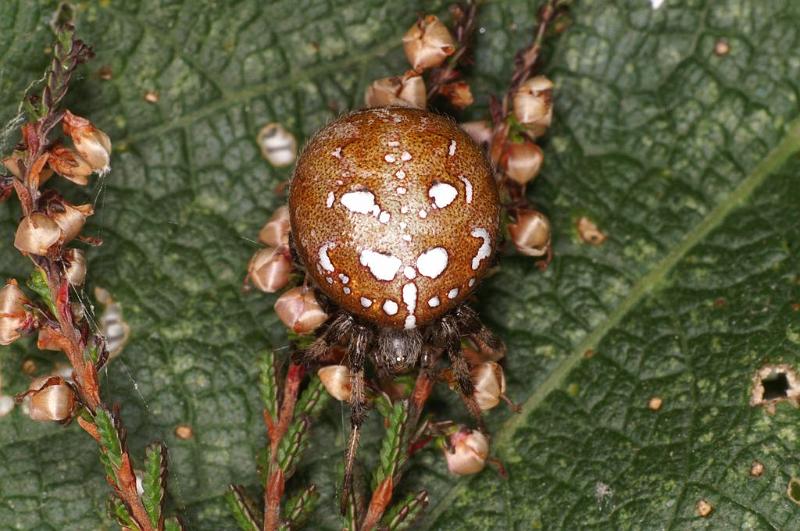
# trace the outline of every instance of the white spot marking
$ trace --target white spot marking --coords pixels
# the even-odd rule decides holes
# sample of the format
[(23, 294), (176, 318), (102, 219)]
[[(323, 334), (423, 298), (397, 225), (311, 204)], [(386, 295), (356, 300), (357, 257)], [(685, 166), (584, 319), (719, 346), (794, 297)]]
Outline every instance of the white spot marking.
[(416, 277), (416, 271), (413, 267), (407, 266), (404, 269), (404, 276), (409, 279), (412, 279)]
[(469, 288), (470, 287), (474, 286), (476, 281), (475, 278), (471, 278), (468, 283)]
[(400, 142), (398, 141), (388, 141), (387, 144), (390, 147), (398, 147), (400, 144)]
[(473, 193), (473, 189), (472, 184), (467, 178), (462, 175), (459, 175), (459, 179), (464, 183), (465, 189), (466, 201), (468, 204), (472, 202)]
[(449, 299), (453, 299), (458, 296), (459, 290), (459, 288), (454, 288), (450, 290), (447, 295)]
[(326, 281), (330, 284), (333, 284), (334, 282), (332, 278), (330, 277), (326, 277)]
[(398, 312), (399, 306), (395, 301), (391, 300), (386, 300), (382, 306), (384, 311), (388, 315), (394, 315)]
[(403, 179), (406, 177), (406, 173), (402, 170), (398, 170), (395, 174), (397, 178), (402, 180)]
[(351, 294), (351, 288), (347, 287), (344, 287), (343, 290), (343, 292), (347, 295)]
[(402, 264), (401, 260), (391, 255), (384, 254), (367, 249), (360, 253), (360, 263), (364, 266), (368, 267), (373, 276), (379, 280), (390, 281), (394, 279), (397, 272)]
[(482, 260), (490, 256), (492, 250), (491, 245), (491, 239), (486, 229), (480, 228), (476, 228), (472, 230), (471, 235), (476, 238), (481, 238), (483, 241), (475, 256), (472, 260), (472, 269), (477, 270)]
[(384, 211), (379, 214), (378, 218), (380, 222), (385, 224), (389, 222), (391, 216), (389, 212)]
[(326, 243), (320, 247), (318, 254), (319, 254), (319, 263), (324, 269), (328, 271), (333, 272), (335, 268), (330, 259), (328, 255), (328, 250), (337, 246), (333, 243)]
[(408, 242), (412, 241), (412, 239), (411, 235), (407, 234), (403, 234), (401, 237), (404, 241)]
[(332, 207), (335, 200), (335, 196), (334, 192), (330, 191), (327, 196), (326, 204), (327, 208), (331, 208)]
[(655, 10), (659, 9), (664, 3), (665, 0), (650, 0), (651, 2), (652, 9)]
[(396, 157), (392, 154), (386, 154), (384, 158), (387, 163), (393, 163), (396, 161)]
[(401, 160), (404, 161), (408, 161), (412, 159), (412, 155), (407, 151), (403, 151), (401, 155)]
[(440, 275), (448, 265), (448, 253), (443, 247), (435, 247), (423, 252), (416, 260), (417, 268), (422, 275), (434, 279)]
[(341, 159), (342, 157), (341, 153), (342, 149), (340, 146), (330, 153), (334, 158)]
[(345, 193), (341, 198), (340, 201), (346, 208), (352, 212), (364, 214), (372, 213), (377, 208), (379, 209), (375, 203), (375, 197), (371, 192), (365, 191), (354, 191)]
[(436, 296), (429, 299), (428, 303), (429, 307), (438, 307), (440, 303), (440, 298)]
[(409, 208), (406, 206), (402, 206), (401, 209), (401, 213), (403, 214), (407, 214), (409, 212)]
[(361, 305), (366, 308), (370, 307), (373, 303), (373, 301), (372, 300), (365, 297), (361, 297), (360, 300)]
[(449, 156), (453, 156), (455, 154), (456, 150), (456, 140), (452, 139), (450, 144), (449, 147), (448, 152)]
[(456, 197), (458, 193), (457, 189), (451, 185), (446, 183), (436, 183), (428, 190), (428, 196), (432, 198), (436, 207), (443, 208), (452, 203)]
[(340, 186), (341, 186), (345, 183), (343, 181), (339, 179), (340, 180), (336, 180), (336, 184)]
[(426, 218), (428, 214), (426, 210), (423, 209), (419, 211), (419, 217), (424, 219), (425, 218)]
[(396, 190), (396, 192), (400, 195), (404, 195), (406, 192), (407, 191), (405, 187), (398, 187)]
[(338, 276), (341, 281), (343, 284), (347, 284), (348, 283), (350, 279), (347, 275), (343, 274), (340, 273)]
[(407, 227), (407, 223), (403, 221), (399, 223), (400, 228), (403, 230)]
[(408, 329), (415, 327), (416, 318), (414, 314), (415, 312), (417, 300), (417, 287), (415, 283), (411, 282), (404, 285), (402, 289), (403, 300), (406, 305), (408, 314), (405, 321), (405, 328)]

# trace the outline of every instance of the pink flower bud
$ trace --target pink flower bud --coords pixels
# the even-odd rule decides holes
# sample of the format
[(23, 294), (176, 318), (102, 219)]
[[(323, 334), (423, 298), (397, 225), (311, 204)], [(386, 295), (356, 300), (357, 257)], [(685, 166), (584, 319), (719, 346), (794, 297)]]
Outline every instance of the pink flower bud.
[(522, 254), (529, 256), (538, 257), (543, 256), (547, 253), (551, 240), (551, 227), (548, 218), (540, 212), (533, 210), (520, 210), (516, 215), (516, 221), (508, 225), (509, 234), (517, 250)]
[(17, 249), (24, 253), (43, 256), (47, 254), (48, 250), (54, 245), (61, 241), (63, 236), (63, 232), (57, 223), (46, 215), (40, 212), (35, 212), (29, 216), (23, 218), (16, 232), (14, 244)]
[(248, 266), (248, 280), (252, 282), (255, 287), (260, 290), (267, 293), (273, 293), (283, 288), (288, 284), (293, 267), (289, 255), (288, 247), (284, 246), (276, 249), (270, 248), (261, 249), (253, 255)]
[(0, 287), (0, 345), (8, 345), (20, 338), (23, 332), (32, 325), (32, 314), (27, 311), (25, 306), (30, 304), (30, 302), (19, 288), (15, 280), (9, 280), (2, 289)]
[(110, 171), (110, 157), (112, 148), (110, 139), (106, 133), (94, 127), (90, 121), (66, 111), (62, 122), (63, 132), (71, 137), (78, 153), (85, 159), (92, 169), (102, 175)]
[(512, 143), (507, 148), (504, 167), (506, 175), (511, 179), (521, 185), (525, 185), (537, 176), (541, 168), (543, 161), (543, 153), (539, 146), (526, 141), (521, 143)]
[(304, 287), (297, 287), (287, 291), (279, 297), (274, 306), (275, 312), (284, 324), (296, 333), (301, 334), (308, 334), (312, 332), (328, 319), (328, 314), (323, 311), (312, 290)]
[(435, 15), (430, 15), (417, 21), (408, 31), (403, 38), (403, 45), (406, 56), (413, 69), (419, 72), (426, 69), (440, 66), (447, 58), (455, 52), (455, 41), (447, 27)]
[(549, 79), (543, 76), (536, 76), (524, 82), (513, 95), (513, 110), (515, 118), (525, 127), (532, 136), (537, 137), (542, 135), (552, 123), (553, 105), (552, 99), (553, 83)]
[(290, 216), (288, 206), (284, 205), (277, 209), (267, 223), (261, 229), (258, 236), (260, 242), (272, 247), (279, 247), (283, 245), (288, 245), (290, 229)]
[(409, 71), (403, 76), (382, 78), (375, 81), (368, 87), (365, 93), (365, 103), (367, 107), (399, 106), (420, 108), (424, 109), (427, 104), (427, 92), (423, 77), (414, 71)]
[(86, 259), (84, 251), (74, 248), (69, 248), (64, 253), (65, 267), (66, 265), (65, 275), (70, 285), (75, 287), (79, 287), (83, 285), (86, 277), (87, 269)]
[(478, 431), (474, 431), (464, 427), (449, 436), (449, 448), (444, 449), (445, 456), (447, 463), (448, 469), (452, 474), (459, 475), (468, 475), (480, 472), (485, 466), (489, 451), (489, 441), (483, 434)]
[(478, 145), (482, 145), (487, 144), (491, 141), (493, 132), (490, 123), (484, 119), (480, 121), (474, 121), (461, 123), (460, 126)]
[(83, 228), (88, 217), (93, 215), (94, 211), (91, 204), (77, 205), (73, 205), (61, 199), (49, 203), (47, 208), (49, 217), (61, 228), (63, 235), (62, 243), (70, 241), (77, 237)]
[(318, 370), (317, 374), (328, 393), (337, 400), (344, 402), (349, 402), (351, 395), (351, 375), (349, 369), (343, 365), (329, 365)]
[(474, 385), (474, 397), (481, 410), (485, 411), (494, 408), (499, 404), (501, 397), (505, 393), (506, 383), (503, 370), (501, 366), (494, 362), (485, 362), (478, 365), (471, 370), (471, 378)]
[(457, 82), (447, 83), (441, 87), (441, 93), (450, 103), (454, 107), (461, 110), (473, 104), (474, 100), (470, 87), (466, 82), (460, 81), (455, 81)]
[(74, 392), (63, 378), (55, 376), (47, 378), (42, 383), (40, 378), (33, 381), (27, 395), (30, 396), (29, 413), (30, 418), (37, 421), (51, 421), (62, 422), (70, 419), (76, 405), (76, 397)]
[(81, 156), (71, 149), (60, 146), (55, 146), (50, 151), (50, 155), (47, 161), (49, 165), (55, 172), (76, 184), (83, 186), (88, 185), (88, 176), (92, 173), (93, 169), (91, 165)]

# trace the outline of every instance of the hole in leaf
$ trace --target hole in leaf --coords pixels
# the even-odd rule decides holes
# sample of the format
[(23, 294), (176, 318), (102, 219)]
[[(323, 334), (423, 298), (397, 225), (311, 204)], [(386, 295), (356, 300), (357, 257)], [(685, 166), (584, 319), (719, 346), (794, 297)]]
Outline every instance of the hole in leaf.
[(796, 504), (800, 505), (800, 480), (796, 478), (791, 478), (787, 487), (787, 494), (790, 499)]
[(778, 402), (787, 401), (796, 406), (800, 405), (800, 378), (794, 368), (786, 364), (778, 365), (765, 365), (757, 371), (753, 378), (753, 386), (750, 405), (755, 406), (763, 406), (771, 414), (775, 412), (775, 407)]
[(786, 374), (781, 372), (762, 380), (761, 383), (764, 389), (763, 398), (765, 400), (769, 400), (783, 398), (787, 398), (787, 392), (790, 387), (788, 379)]

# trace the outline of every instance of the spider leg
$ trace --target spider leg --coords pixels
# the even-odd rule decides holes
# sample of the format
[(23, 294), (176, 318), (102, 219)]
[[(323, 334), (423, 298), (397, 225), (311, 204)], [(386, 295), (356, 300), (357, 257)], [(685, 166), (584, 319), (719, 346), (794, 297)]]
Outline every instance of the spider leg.
[(480, 431), (485, 431), (485, 426), (483, 421), (482, 412), (474, 397), (474, 386), (470, 376), (469, 366), (461, 351), (461, 332), (458, 323), (458, 315), (447, 315), (442, 320), (442, 330), (445, 341), (445, 350), (449, 359), (459, 394), (465, 405), (476, 421)]
[(306, 367), (316, 364), (323, 360), (332, 346), (345, 342), (351, 333), (354, 322), (353, 317), (346, 313), (338, 313), (329, 323), (310, 346), (304, 350), (298, 351), (295, 355), (295, 362)]
[(354, 464), (360, 438), (360, 430), (367, 414), (367, 404), (365, 390), (365, 381), (364, 372), (368, 351), (373, 341), (373, 335), (367, 327), (357, 324), (353, 326), (348, 350), (348, 364), (351, 374), (350, 378), (351, 390), (350, 404), (351, 408), (351, 431), (345, 458), (345, 468), (341, 499), (341, 508), (342, 514), (346, 513), (348, 497), (352, 489), (353, 473)]

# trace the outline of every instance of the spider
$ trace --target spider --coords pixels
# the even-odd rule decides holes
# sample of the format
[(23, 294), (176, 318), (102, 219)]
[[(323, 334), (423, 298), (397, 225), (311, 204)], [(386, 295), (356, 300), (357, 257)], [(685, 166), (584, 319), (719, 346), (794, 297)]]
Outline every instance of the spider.
[(480, 147), (450, 119), (419, 109), (404, 107), (384, 107), (356, 111), (333, 121), (313, 136), (299, 158), (290, 184), (289, 203), (293, 252), (314, 287), (321, 303), (333, 309), (330, 319), (318, 330), (314, 342), (298, 355), (298, 361), (308, 366), (323, 365), (330, 348), (338, 346), (347, 351), (343, 362), (351, 371), (351, 432), (346, 452), (343, 494), (349, 492), (360, 430), (369, 409), (365, 394), (365, 370), (368, 360), (379, 375), (393, 376), (413, 369), (430, 370), (441, 355), (449, 360), (458, 391), (470, 412), (480, 421), (480, 410), (474, 400), (468, 365), (461, 352), (461, 339), (466, 336), (492, 349), (501, 350), (503, 345), (465, 302), (491, 267), (497, 245), (500, 207), (497, 187), (489, 164)]

